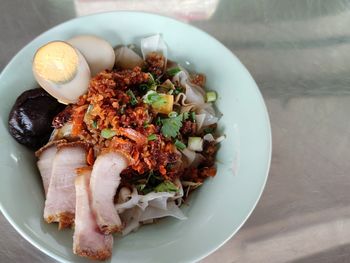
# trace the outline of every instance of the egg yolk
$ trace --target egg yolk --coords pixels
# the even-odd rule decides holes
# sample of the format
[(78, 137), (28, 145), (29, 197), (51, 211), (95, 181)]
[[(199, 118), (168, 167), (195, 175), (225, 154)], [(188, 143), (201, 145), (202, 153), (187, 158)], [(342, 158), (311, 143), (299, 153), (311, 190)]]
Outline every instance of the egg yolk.
[(40, 48), (35, 54), (33, 64), (33, 68), (38, 75), (47, 80), (57, 83), (64, 83), (69, 81), (73, 79), (77, 72), (78, 64), (78, 55), (74, 48), (68, 44), (64, 42), (60, 41), (55, 41), (47, 44)]

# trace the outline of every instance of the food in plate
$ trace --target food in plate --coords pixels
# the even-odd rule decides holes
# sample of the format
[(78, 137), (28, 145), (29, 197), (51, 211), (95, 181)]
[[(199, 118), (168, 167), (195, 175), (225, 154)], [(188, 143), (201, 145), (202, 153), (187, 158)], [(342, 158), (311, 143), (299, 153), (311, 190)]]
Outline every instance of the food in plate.
[(104, 70), (110, 70), (113, 68), (115, 61), (115, 54), (113, 48), (110, 43), (105, 40), (95, 36), (91, 35), (78, 35), (68, 40), (67, 42), (80, 51), (86, 60), (89, 66), (91, 72), (91, 76), (94, 76)]
[(61, 111), (64, 109), (64, 105), (59, 103), (42, 88), (35, 88), (24, 92), (18, 97), (11, 110), (9, 116), (8, 126), (10, 134), (20, 143), (32, 149), (38, 149), (48, 141), (53, 128), (51, 124), (52, 119)]
[(113, 236), (109, 234), (105, 234), (100, 231), (91, 207), (91, 195), (90, 186), (91, 168), (85, 167), (76, 170), (77, 175), (75, 179), (76, 198), (75, 221), (73, 243), (73, 251), (75, 254), (97, 259), (103, 259), (108, 258), (112, 255)]
[(85, 58), (83, 56), (77, 49), (65, 42), (61, 41), (53, 41), (39, 48), (34, 57), (33, 62), (33, 73), (39, 85), (60, 102), (66, 104), (75, 102), (79, 97), (81, 95), (86, 92), (90, 78), (90, 69)]
[[(182, 220), (186, 218), (179, 207), (187, 197), (191, 191), (200, 186), (206, 178), (216, 176), (215, 158), (219, 142), (225, 138), (217, 133), (217, 125), (220, 116), (213, 105), (217, 98), (216, 91), (205, 91), (205, 75), (189, 72), (179, 64), (168, 59), (167, 46), (159, 34), (142, 39), (141, 44), (141, 55), (131, 46), (117, 46), (113, 52), (108, 42), (93, 36), (77, 36), (72, 40), (51, 42), (41, 47), (34, 57), (33, 66), (34, 75), (40, 85), (59, 101), (68, 104), (52, 119), (53, 131), (48, 142), (35, 153), (38, 158), (37, 164), (42, 178), (45, 195), (44, 219), (49, 223), (57, 222), (60, 229), (74, 226), (73, 252), (78, 255), (101, 260), (108, 258), (112, 254), (113, 234), (118, 233), (125, 235), (137, 229), (140, 225), (154, 222), (159, 218), (171, 216)], [(100, 45), (101, 50), (90, 56), (89, 48)]]

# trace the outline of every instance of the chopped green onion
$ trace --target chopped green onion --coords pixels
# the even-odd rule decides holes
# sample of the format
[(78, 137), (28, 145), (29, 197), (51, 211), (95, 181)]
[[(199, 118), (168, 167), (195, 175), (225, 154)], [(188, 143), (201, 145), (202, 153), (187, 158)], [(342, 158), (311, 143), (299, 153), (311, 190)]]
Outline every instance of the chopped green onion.
[(148, 141), (152, 141), (157, 139), (157, 138), (156, 134), (150, 134), (147, 138)]
[(157, 107), (157, 108), (162, 106), (163, 105), (167, 103), (167, 100), (162, 96), (156, 92), (154, 91), (148, 91), (144, 97), (143, 98), (144, 103), (152, 105), (153, 107)]
[(182, 142), (178, 140), (176, 140), (174, 144), (179, 150), (184, 150), (186, 147), (186, 145)]
[(206, 101), (209, 102), (213, 102), (217, 100), (217, 93), (214, 91), (210, 91), (206, 92)]
[(161, 120), (162, 119), (158, 116), (155, 123), (158, 127), (159, 126), (162, 124)]
[(148, 89), (151, 90), (156, 90), (159, 83), (159, 82), (152, 73), (147, 73), (149, 74)]
[(188, 140), (188, 147), (190, 150), (197, 151), (202, 151), (203, 149), (203, 139), (200, 137), (189, 137)]
[(159, 85), (159, 81), (157, 80), (155, 80), (154, 76), (150, 73), (148, 73), (149, 79), (147, 83), (144, 83), (139, 85), (139, 89), (144, 92), (146, 92), (150, 90), (154, 90), (154, 91), (156, 90), (158, 85)]
[(138, 102), (133, 92), (129, 89), (129, 90), (126, 91), (126, 93), (130, 98), (130, 102), (132, 106), (136, 105)]
[(171, 68), (166, 71), (167, 75), (172, 76), (174, 76), (182, 70), (178, 67), (173, 67), (175, 68)]
[(174, 91), (174, 94), (177, 95), (182, 92), (182, 89), (178, 87), (176, 87)]
[(93, 109), (93, 105), (91, 104), (90, 103), (87, 109), (86, 113), (91, 113), (89, 112)]
[(203, 129), (204, 134), (207, 134), (212, 133), (216, 130), (214, 128), (208, 127)]
[(110, 129), (103, 129), (101, 132), (101, 136), (106, 139), (112, 138), (112, 137), (116, 135), (116, 132)]
[(169, 118), (173, 118), (177, 116), (179, 114), (177, 112), (173, 111), (169, 113), (168, 116)]
[(140, 191), (144, 190), (144, 189), (146, 186), (146, 184), (140, 184), (136, 185), (137, 190)]
[(168, 79), (167, 80), (163, 82), (160, 86), (161, 87), (168, 90), (174, 90), (175, 88), (174, 84)]
[(91, 105), (90, 103), (89, 105), (84, 116), (83, 120), (87, 125), (91, 124), (92, 126), (92, 117), (90, 113), (92, 111), (93, 107), (92, 103)]
[(147, 178), (146, 183), (147, 184), (149, 182), (150, 178), (154, 176), (154, 172), (155, 171), (151, 170), (150, 171)]
[(177, 186), (173, 183), (170, 181), (165, 181), (161, 183), (154, 188), (154, 191), (157, 192), (178, 192), (179, 190)]
[(143, 125), (144, 128), (146, 128), (150, 125), (149, 124), (148, 122), (144, 122)]
[(193, 111), (192, 111), (190, 116), (193, 123), (194, 122), (196, 121), (196, 113)]
[(149, 78), (149, 82), (155, 83), (155, 77), (152, 73), (148, 73), (150, 80)]
[(187, 120), (189, 117), (189, 112), (184, 112), (183, 115), (183, 120)]
[(139, 84), (139, 89), (144, 92), (147, 92), (149, 87), (148, 86), (147, 84), (141, 84), (140, 86)]
[(94, 120), (91, 125), (92, 125), (92, 127), (96, 129), (97, 127), (97, 122), (98, 121)]

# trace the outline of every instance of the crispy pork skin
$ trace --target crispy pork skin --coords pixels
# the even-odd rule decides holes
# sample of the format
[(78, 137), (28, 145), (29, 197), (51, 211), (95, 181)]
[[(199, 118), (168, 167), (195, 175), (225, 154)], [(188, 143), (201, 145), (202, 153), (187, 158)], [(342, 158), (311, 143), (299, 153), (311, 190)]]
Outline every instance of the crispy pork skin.
[(77, 169), (77, 176), (75, 179), (76, 201), (75, 218), (75, 227), (73, 239), (73, 252), (77, 255), (97, 260), (106, 260), (111, 256), (113, 244), (113, 235), (104, 235), (100, 230), (96, 222), (95, 216), (92, 212), (90, 205), (91, 205), (90, 179), (91, 173), (91, 168), (86, 167), (84, 168)]
[(38, 158), (38, 160), (37, 165), (41, 175), (45, 194), (46, 197), (48, 189), (52, 173), (53, 162), (57, 152), (57, 146), (58, 144), (66, 142), (65, 140), (60, 140), (58, 141), (54, 141), (50, 142), (41, 148), (35, 153)]
[(120, 218), (116, 210), (115, 211), (113, 200), (120, 182), (120, 174), (128, 165), (128, 159), (121, 153), (112, 151), (103, 153), (97, 157), (93, 167), (90, 183), (90, 187), (92, 195), (92, 208), (95, 215), (98, 226), (103, 233), (108, 234), (121, 231), (122, 225)]
[(81, 142), (72, 142), (70, 143), (62, 143), (57, 146), (57, 152), (53, 162), (52, 174), (46, 197), (44, 212), (44, 218), (48, 223), (55, 222), (59, 222), (59, 229), (65, 228), (70, 226), (74, 223), (75, 205), (75, 186), (74, 182), (76, 174), (76, 169), (80, 167), (86, 166), (86, 157), (87, 147), (85, 143)]

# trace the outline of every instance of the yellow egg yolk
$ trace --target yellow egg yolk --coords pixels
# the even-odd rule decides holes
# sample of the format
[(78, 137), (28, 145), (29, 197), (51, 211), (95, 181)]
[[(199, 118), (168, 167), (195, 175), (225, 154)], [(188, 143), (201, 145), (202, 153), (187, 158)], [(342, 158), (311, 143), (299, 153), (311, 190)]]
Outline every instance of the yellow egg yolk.
[(57, 83), (63, 83), (68, 82), (73, 79), (77, 72), (78, 64), (78, 55), (76, 51), (73, 47), (66, 43), (61, 41), (54, 41), (56, 42), (51, 42), (41, 47), (35, 54), (33, 64), (33, 68), (38, 75), (46, 80), (51, 81)]

